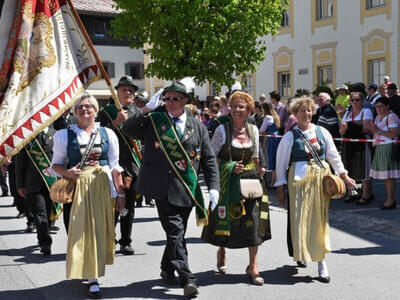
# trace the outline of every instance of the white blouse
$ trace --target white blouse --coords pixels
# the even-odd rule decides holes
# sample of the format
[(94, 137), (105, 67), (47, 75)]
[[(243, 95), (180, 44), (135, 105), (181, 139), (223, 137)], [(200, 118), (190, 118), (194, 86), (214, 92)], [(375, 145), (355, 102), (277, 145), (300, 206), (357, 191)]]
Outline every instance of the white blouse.
[(274, 122), (274, 120), (272, 116), (270, 115), (266, 115), (264, 118), (263, 122), (260, 128), (260, 132), (266, 132), (269, 126), (271, 126)]
[[(115, 197), (117, 194), (113, 182), (112, 178), (111, 171), (115, 169), (122, 173), (123, 169), (119, 164), (119, 146), (118, 139), (115, 133), (109, 128), (105, 128), (109, 141), (108, 161), (108, 165), (102, 167), (107, 174), (109, 179), (111, 191), (111, 197)], [(67, 129), (63, 129), (56, 131), (53, 137), (53, 152), (52, 165), (57, 164), (64, 165), (68, 160), (67, 156), (68, 134)], [(78, 143), (82, 145), (83, 144), (88, 144), (90, 138), (90, 134), (85, 131), (77, 126), (77, 124), (74, 124), (69, 127), (72, 131), (76, 133)], [(101, 135), (97, 133), (95, 140), (95, 144), (101, 144)], [(92, 130), (100, 128), (100, 123), (96, 123), (94, 129)]]
[[(212, 139), (211, 143), (216, 155), (219, 153), (222, 147), (226, 142), (226, 134), (225, 130), (224, 125), (220, 124), (216, 129)], [(258, 158), (259, 156), (259, 132), (257, 127), (253, 124), (249, 124), (249, 126), (252, 126), (255, 139), (255, 145), (254, 150), (253, 157)], [(232, 139), (232, 145), (236, 148), (248, 148), (252, 146), (252, 142), (251, 138), (248, 143), (244, 144), (239, 143), (236, 139)]]
[[(289, 132), (285, 133), (280, 142), (277, 150), (276, 167), (276, 173), (277, 179), (274, 186), (279, 186), (287, 184), (287, 177), (286, 173), (289, 166), (294, 137), (292, 131), (287, 131)], [(320, 127), (322, 133), (324, 137), (326, 145), (326, 159), (333, 168), (336, 174), (347, 172), (344, 167), (343, 163), (334, 143), (333, 139), (331, 135), (328, 130), (323, 127)], [(310, 134), (309, 131), (315, 131), (316, 129), (315, 125), (311, 124), (310, 130), (302, 131), (306, 136)], [(302, 130), (296, 125), (294, 128)]]
[(374, 120), (372, 112), (369, 108), (362, 108), (360, 112), (355, 116), (353, 116), (353, 110), (347, 111), (346, 112), (343, 117), (341, 121), (350, 122), (354, 120), (354, 121), (358, 121), (363, 120), (361, 121), (368, 120)]

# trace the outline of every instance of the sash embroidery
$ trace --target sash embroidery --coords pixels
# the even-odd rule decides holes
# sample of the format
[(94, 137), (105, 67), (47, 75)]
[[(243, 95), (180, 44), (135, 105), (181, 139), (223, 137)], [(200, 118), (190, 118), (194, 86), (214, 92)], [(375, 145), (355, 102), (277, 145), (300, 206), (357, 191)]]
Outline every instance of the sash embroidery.
[[(45, 152), (36, 138), (31, 141), (30, 147), (25, 147), (28, 156), (39, 173), (45, 184), (48, 190), (50, 191), (51, 186), (57, 179), (57, 177), (51, 176), (49, 170), (51, 166), (51, 163)], [(62, 211), (62, 207), (60, 203), (56, 203), (51, 200), (50, 220), (57, 220)]]
[(178, 138), (170, 119), (166, 113), (158, 112), (153, 112), (149, 114), (151, 122), (162, 150), (170, 165), (190, 195), (195, 204), (197, 225), (200, 226), (204, 226), (208, 224), (207, 210), (205, 209), (203, 196), (197, 179), (197, 174), (193, 167), (189, 157)]

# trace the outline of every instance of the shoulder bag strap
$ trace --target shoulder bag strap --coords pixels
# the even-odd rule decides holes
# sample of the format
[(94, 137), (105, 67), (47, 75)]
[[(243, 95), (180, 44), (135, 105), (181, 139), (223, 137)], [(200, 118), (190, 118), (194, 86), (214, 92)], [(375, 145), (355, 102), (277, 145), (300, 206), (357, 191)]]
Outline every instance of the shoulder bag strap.
[(301, 138), (302, 138), (305, 145), (307, 147), (311, 154), (313, 158), (316, 162), (321, 168), (325, 168), (315, 148), (299, 129), (296, 129)]
[(84, 154), (83, 154), (80, 162), (78, 168), (81, 169), (85, 164), (89, 156), (89, 154), (92, 149), (94, 145), (94, 142), (98, 132), (97, 128), (91, 135), (90, 138), (89, 142), (86, 147), (85, 150)]

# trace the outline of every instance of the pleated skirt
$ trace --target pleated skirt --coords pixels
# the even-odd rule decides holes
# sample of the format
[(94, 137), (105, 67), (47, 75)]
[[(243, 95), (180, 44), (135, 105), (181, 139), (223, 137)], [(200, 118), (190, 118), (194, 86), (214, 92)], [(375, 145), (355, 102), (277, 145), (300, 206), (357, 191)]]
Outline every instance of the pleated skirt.
[(388, 144), (378, 145), (375, 148), (374, 158), (373, 159), (370, 172), (370, 176), (375, 179), (382, 179), (380, 180), (400, 178), (400, 162), (392, 160), (391, 157), (392, 147), (392, 143)]
[(114, 201), (110, 196), (110, 189), (108, 177), (101, 167), (86, 167), (77, 181), (74, 198), (71, 209), (69, 227), (67, 247), (67, 262), (66, 267), (67, 279), (92, 279), (104, 276), (105, 270), (105, 266), (114, 262), (115, 233), (114, 226), (114, 214), (115, 208)]

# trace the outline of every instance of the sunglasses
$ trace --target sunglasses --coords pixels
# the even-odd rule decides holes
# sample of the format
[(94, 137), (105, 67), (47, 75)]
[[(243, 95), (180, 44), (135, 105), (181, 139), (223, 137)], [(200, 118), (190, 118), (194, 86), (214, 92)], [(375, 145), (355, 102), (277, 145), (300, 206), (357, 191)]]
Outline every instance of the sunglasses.
[(84, 108), (87, 110), (91, 108), (92, 108), (96, 107), (92, 104), (84, 104), (82, 105), (78, 105), (77, 108), (78, 109), (80, 110)]
[(355, 102), (353, 101), (357, 102), (362, 101), (358, 98), (350, 98), (350, 101)]
[(164, 97), (163, 100), (166, 101), (177, 101), (175, 102), (182, 100), (180, 99), (184, 99), (184, 97)]

